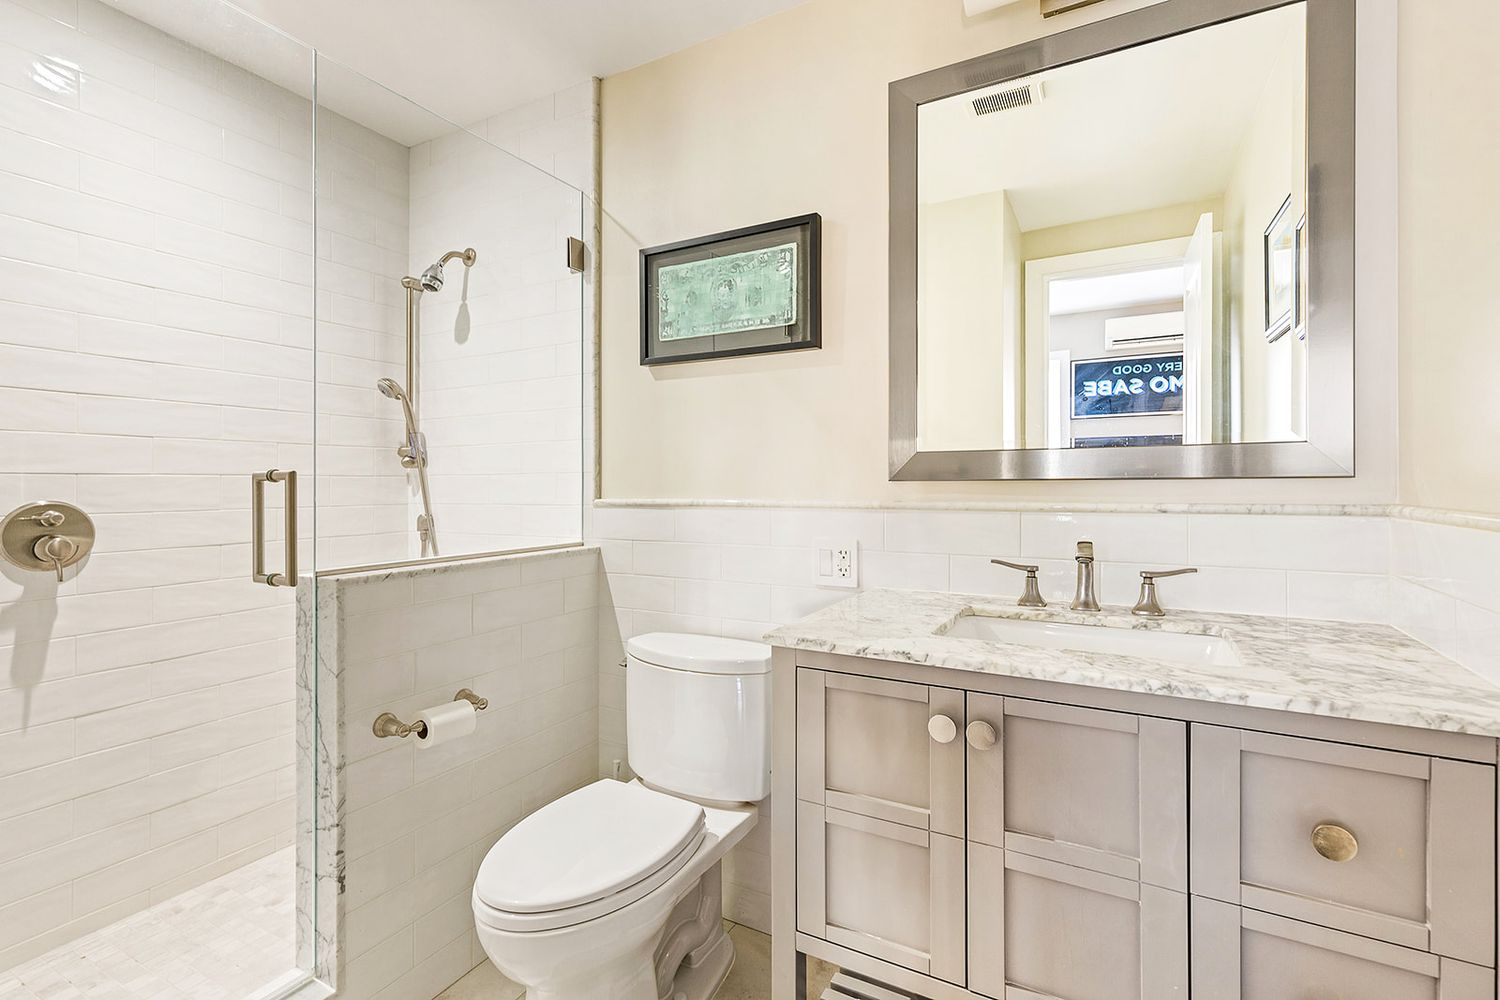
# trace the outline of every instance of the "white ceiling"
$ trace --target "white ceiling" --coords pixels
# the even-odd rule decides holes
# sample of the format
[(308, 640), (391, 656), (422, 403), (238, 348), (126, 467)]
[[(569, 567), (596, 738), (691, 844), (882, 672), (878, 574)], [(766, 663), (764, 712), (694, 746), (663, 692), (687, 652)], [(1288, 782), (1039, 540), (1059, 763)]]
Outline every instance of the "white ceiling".
[(1122, 308), (1172, 301), (1181, 302), (1185, 287), (1184, 267), (1180, 265), (1149, 268), (1130, 272), (1074, 278), (1053, 279), (1047, 286), (1049, 312), (1053, 315), (1080, 313)]
[(920, 110), (919, 163), (921, 200), (929, 203), (1002, 190), (1008, 193), (1022, 232), (1221, 197), (1240, 145), (1272, 72), (1285, 69), (1283, 55), (1301, 42), (1305, 28), (1305, 5), (1296, 4), (1223, 25), (1039, 74), (1046, 97), (1037, 105), (975, 117), (969, 105), (978, 92), (924, 105)]
[[(804, 2), (800, 0), (234, 0), (245, 11), (455, 124), (468, 124), (596, 77), (608, 76), (661, 57)], [(129, 14), (301, 93), (306, 61), (298, 63), (294, 45), (258, 37), (220, 0), (110, 0)], [(355, 85), (343, 73), (333, 100), (345, 104), (337, 110), (410, 145), (448, 130), (439, 121), (417, 113), (373, 88)]]

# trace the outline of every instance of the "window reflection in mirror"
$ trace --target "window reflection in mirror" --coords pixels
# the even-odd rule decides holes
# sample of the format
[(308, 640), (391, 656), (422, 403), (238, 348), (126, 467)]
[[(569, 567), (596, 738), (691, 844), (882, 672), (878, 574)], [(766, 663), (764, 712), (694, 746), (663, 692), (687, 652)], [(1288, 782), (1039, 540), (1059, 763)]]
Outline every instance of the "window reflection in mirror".
[(1299, 3), (926, 104), (918, 110), (918, 448), (933, 451), (1298, 441), (1306, 439), (1307, 331), (1302, 314), (1306, 226), (1306, 9)]

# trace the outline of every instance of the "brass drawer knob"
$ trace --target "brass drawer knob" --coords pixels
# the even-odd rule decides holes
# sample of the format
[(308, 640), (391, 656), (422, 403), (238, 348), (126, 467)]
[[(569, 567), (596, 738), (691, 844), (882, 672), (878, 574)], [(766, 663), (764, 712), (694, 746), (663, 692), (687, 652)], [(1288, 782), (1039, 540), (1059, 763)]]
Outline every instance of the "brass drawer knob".
[(1318, 854), (1324, 858), (1337, 863), (1347, 862), (1355, 858), (1359, 849), (1358, 841), (1354, 834), (1345, 827), (1332, 823), (1324, 823), (1315, 826), (1312, 832), (1312, 843)]

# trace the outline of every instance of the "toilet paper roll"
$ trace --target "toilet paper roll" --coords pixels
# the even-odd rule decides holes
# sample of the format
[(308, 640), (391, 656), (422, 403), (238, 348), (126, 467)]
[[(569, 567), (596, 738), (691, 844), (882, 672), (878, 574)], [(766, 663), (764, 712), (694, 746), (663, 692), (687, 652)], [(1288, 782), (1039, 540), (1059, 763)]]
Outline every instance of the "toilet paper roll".
[(477, 713), (474, 705), (466, 700), (459, 700), (422, 711), (418, 715), (418, 719), (425, 724), (425, 730), (417, 745), (420, 749), (435, 746), (472, 734), (477, 727)]

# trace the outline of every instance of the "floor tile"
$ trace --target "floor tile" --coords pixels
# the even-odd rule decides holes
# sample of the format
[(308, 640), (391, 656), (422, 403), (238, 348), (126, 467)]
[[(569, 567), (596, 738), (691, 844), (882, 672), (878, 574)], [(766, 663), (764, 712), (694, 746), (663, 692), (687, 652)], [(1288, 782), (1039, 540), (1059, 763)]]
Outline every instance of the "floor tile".
[[(724, 984), (716, 995), (715, 1000), (766, 1000), (770, 995), (770, 937), (742, 925), (725, 922), (736, 948), (735, 962)], [(439, 996), (436, 1000), (520, 1000), (523, 990), (500, 975), (490, 963), (486, 962)], [(819, 998), (837, 971), (835, 967), (814, 959), (809, 959), (808, 998)]]
[(294, 967), (294, 855), (290, 847), (75, 940), (12, 969), (0, 971), (0, 1000), (240, 1000)]

